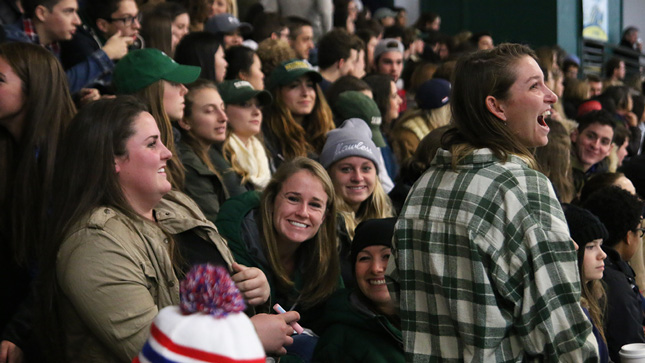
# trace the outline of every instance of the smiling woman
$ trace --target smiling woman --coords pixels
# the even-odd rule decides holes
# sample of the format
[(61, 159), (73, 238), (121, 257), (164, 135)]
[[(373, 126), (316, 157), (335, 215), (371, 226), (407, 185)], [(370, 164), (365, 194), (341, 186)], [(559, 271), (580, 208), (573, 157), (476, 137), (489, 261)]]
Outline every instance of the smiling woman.
[[(590, 323), (579, 305), (580, 289), (575, 252), (562, 210), (549, 180), (535, 169), (536, 163), (529, 149), (547, 143), (548, 128), (543, 119), (557, 98), (546, 86), (534, 53), (529, 47), (515, 44), (502, 44), (490, 50), (476, 52), (462, 58), (457, 62), (451, 100), (454, 127), (443, 134), (442, 144), (429, 168), (411, 190), (397, 222), (394, 239), (397, 247), (397, 258), (388, 264), (388, 275), (400, 284), (391, 288), (399, 297), (406, 358), (416, 360), (471, 359), (476, 356), (485, 361), (502, 356), (517, 360), (527, 356), (554, 361), (583, 361), (598, 354)], [(527, 306), (541, 306), (540, 313), (533, 309)], [(459, 274), (451, 269), (457, 262)], [(559, 289), (557, 295), (549, 294), (555, 288)], [(460, 291), (456, 295), (445, 291)]]
[(48, 335), (47, 348), (65, 350), (53, 361), (128, 361), (140, 350), (148, 335), (147, 330), (160, 308), (179, 303), (178, 279), (174, 272), (182, 270), (175, 240), (191, 232), (220, 254), (221, 264), (233, 272), (233, 257), (212, 224), (206, 221), (196, 204), (182, 193), (172, 191), (166, 175), (166, 167), (171, 154), (161, 140), (160, 132), (146, 105), (131, 96), (121, 96), (114, 99), (96, 101), (86, 106), (74, 119), (62, 143), (53, 184), (57, 192), (52, 199), (49, 222), (52, 243), (47, 246), (42, 269), (43, 287), (43, 305), (49, 308), (44, 326), (60, 333)]
[(384, 192), (377, 174), (382, 171), (378, 169), (378, 157), (380, 152), (372, 140), (372, 136), (369, 126), (362, 119), (348, 119), (338, 128), (329, 132), (320, 157), (321, 164), (327, 169), (333, 184), (338, 204), (338, 217), (339, 224), (337, 233), (340, 239), (342, 276), (346, 286), (352, 287), (354, 283), (352, 268), (348, 258), (351, 244), (356, 226), (363, 221), (370, 219), (392, 217), (393, 213), (390, 199)]
[(172, 155), (167, 167), (168, 179), (174, 188), (182, 189), (184, 181), (184, 170), (175, 151), (173, 131), (171, 121), (178, 122), (184, 115), (184, 97), (187, 91), (184, 85), (194, 81), (200, 76), (200, 69), (194, 66), (180, 65), (158, 49), (148, 48), (129, 52), (116, 66), (113, 77), (113, 82), (118, 94), (135, 94), (145, 101), (158, 126), (162, 143), (171, 151)]
[(320, 164), (310, 159), (301, 157), (284, 164), (278, 169), (262, 194), (251, 192), (229, 199), (222, 207), (216, 224), (219, 230), (227, 239), (237, 261), (246, 265), (259, 267), (267, 275), (271, 288), (271, 301), (279, 303), (288, 310), (298, 310), (301, 314), (302, 325), (306, 327), (319, 314), (313, 307), (321, 303), (333, 293), (339, 285), (339, 260), (335, 235), (335, 217), (336, 209), (333, 186), (327, 174)]
[(385, 271), (391, 257), (392, 239), (396, 218), (385, 219), (373, 219), (363, 222), (357, 227), (349, 258), (357, 281), (357, 287), (352, 290), (341, 289), (333, 295), (325, 306), (321, 331), (321, 337), (316, 347), (314, 360), (318, 362), (405, 362), (399, 325), (400, 321), (385, 282)]

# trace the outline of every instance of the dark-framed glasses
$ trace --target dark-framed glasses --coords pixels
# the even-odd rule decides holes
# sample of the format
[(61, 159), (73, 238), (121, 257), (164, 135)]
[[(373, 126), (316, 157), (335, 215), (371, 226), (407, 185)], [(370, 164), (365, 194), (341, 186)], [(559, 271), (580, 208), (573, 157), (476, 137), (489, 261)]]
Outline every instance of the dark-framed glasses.
[(132, 25), (133, 24), (135, 19), (140, 23), (142, 19), (142, 13), (140, 13), (134, 16), (128, 16), (120, 18), (110, 18), (110, 21), (114, 22), (115, 21), (119, 21), (123, 22), (124, 26), (128, 27)]

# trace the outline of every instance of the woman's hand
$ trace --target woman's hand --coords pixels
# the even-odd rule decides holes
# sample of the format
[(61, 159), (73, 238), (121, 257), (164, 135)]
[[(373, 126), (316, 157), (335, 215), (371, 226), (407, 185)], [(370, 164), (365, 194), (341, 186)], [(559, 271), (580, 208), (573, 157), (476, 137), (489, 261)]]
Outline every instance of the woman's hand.
[(286, 346), (293, 344), (293, 339), (291, 336), (294, 332), (293, 327), (288, 324), (299, 320), (300, 316), (296, 311), (290, 311), (283, 314), (272, 315), (266, 314), (259, 314), (250, 318), (259, 337), (265, 351), (269, 355), (282, 355), (286, 354)]
[(260, 269), (253, 267), (250, 268), (240, 264), (233, 263), (232, 267), (235, 274), (231, 277), (249, 305), (255, 306), (259, 305), (267, 301), (270, 295), (270, 288), (266, 277)]

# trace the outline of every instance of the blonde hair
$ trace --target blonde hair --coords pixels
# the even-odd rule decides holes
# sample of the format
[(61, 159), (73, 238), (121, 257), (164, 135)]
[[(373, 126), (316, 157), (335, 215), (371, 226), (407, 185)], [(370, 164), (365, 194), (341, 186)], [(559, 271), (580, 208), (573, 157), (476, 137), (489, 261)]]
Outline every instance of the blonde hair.
[[(450, 124), (451, 114), (450, 106), (448, 104), (439, 108), (430, 110), (418, 109), (407, 111), (399, 121), (397, 121), (391, 133), (391, 138), (390, 143), (399, 163), (402, 163), (414, 154), (416, 149), (423, 138), (432, 131), (440, 127)], [(413, 138), (406, 138), (401, 141), (402, 135), (407, 133), (412, 133), (419, 139), (415, 144)], [(419, 126), (415, 119), (421, 119), (425, 127)]]
[(280, 260), (275, 226), (273, 221), (275, 201), (282, 188), (283, 184), (295, 173), (305, 170), (319, 180), (328, 198), (326, 206), (325, 217), (318, 231), (312, 239), (305, 242), (298, 248), (298, 257), (303, 263), (303, 286), (298, 300), (304, 308), (316, 305), (329, 296), (336, 290), (340, 274), (340, 265), (338, 251), (338, 243), (336, 237), (336, 204), (334, 188), (329, 175), (319, 163), (304, 157), (298, 157), (283, 164), (276, 172), (262, 194), (260, 207), (261, 221), (262, 241), (270, 266), (274, 273), (279, 290), (286, 291), (293, 289), (294, 283), (284, 268)]
[(241, 184), (244, 185), (249, 181), (250, 174), (247, 170), (243, 168), (239, 162), (236, 154), (230, 142), (231, 136), (233, 133), (232, 129), (228, 126), (226, 133), (227, 133), (226, 138), (222, 146), (222, 152), (225, 158), (229, 163), (232, 169), (235, 173), (241, 177)]
[(286, 41), (279, 39), (273, 39), (269, 38), (260, 42), (256, 51), (256, 53), (260, 59), (262, 64), (262, 72), (268, 77), (275, 68), (280, 64), (285, 61), (295, 58), (296, 56), (295, 52)]
[(341, 196), (336, 193), (335, 197), (337, 201), (338, 208), (338, 212), (345, 222), (345, 226), (349, 236), (353, 240), (356, 227), (363, 221), (371, 219), (378, 219), (392, 217), (394, 216), (392, 202), (384, 190), (377, 175), (375, 179), (375, 185), (372, 194), (364, 201), (360, 204), (357, 213), (350, 207)]

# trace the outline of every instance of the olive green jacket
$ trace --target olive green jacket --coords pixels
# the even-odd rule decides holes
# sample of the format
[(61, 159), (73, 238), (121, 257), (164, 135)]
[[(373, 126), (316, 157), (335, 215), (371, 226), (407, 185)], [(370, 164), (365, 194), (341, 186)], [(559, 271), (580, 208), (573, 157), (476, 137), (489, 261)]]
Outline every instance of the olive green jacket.
[(159, 310), (167, 306), (179, 304), (179, 284), (168, 253), (169, 236), (193, 229), (201, 237), (214, 243), (231, 270), (233, 259), (226, 242), (189, 197), (174, 191), (167, 194), (154, 210), (157, 224), (140, 219), (132, 220), (119, 211), (109, 207), (97, 208), (73, 227), (59, 249), (56, 268), (58, 284), (62, 293), (58, 300), (58, 309), (66, 336), (67, 354), (70, 362), (129, 362), (138, 354), (149, 334), (150, 325)]

